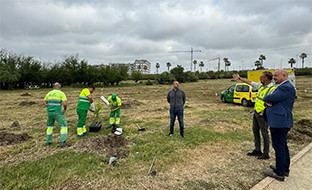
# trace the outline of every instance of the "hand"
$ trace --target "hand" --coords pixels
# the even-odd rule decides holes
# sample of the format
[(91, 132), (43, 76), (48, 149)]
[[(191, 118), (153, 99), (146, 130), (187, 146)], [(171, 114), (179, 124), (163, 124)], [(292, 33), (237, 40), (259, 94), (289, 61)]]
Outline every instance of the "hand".
[(65, 114), (66, 110), (63, 110), (62, 113)]
[(89, 111), (92, 111), (91, 107), (90, 109), (89, 107)]
[(265, 104), (269, 107), (273, 106), (271, 105), (273, 104), (269, 102), (265, 102)]
[(235, 79), (239, 79), (240, 78), (239, 74), (234, 74), (231, 76)]

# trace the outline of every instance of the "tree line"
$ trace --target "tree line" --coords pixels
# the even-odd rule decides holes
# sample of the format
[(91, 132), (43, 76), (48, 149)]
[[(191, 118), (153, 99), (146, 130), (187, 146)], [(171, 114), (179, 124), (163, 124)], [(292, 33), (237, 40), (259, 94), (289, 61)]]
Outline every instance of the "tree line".
[[(0, 54), (0, 89), (4, 89), (23, 88), (27, 85), (31, 85), (35, 84), (43, 86), (50, 87), (53, 82), (59, 82), (64, 86), (85, 85), (94, 84), (103, 86), (116, 85), (118, 86), (121, 81), (129, 80), (130, 79), (135, 81), (136, 83), (141, 80), (147, 80), (147, 85), (151, 85), (155, 82), (161, 84), (171, 83), (172, 81), (177, 80), (182, 83), (187, 82), (194, 82), (205, 79), (210, 79), (231, 78), (234, 73), (239, 73), (240, 76), (247, 77), (247, 70), (235, 71), (222, 71), (195, 72), (187, 71), (185, 72), (183, 67), (179, 65), (178, 66), (160, 74), (147, 74), (143, 75), (139, 70), (133, 72), (129, 77), (128, 72), (128, 67), (124, 66), (115, 67), (105, 66), (96, 67), (88, 64), (87, 60), (79, 60), (78, 54), (64, 57), (64, 60), (55, 63), (49, 62), (44, 62), (37, 60), (30, 56), (17, 55), (1, 49)], [(312, 75), (312, 68), (303, 68), (294, 70), (296, 75)], [(156, 63), (156, 68), (159, 69), (159, 64)], [(202, 67), (204, 65), (200, 63)]]

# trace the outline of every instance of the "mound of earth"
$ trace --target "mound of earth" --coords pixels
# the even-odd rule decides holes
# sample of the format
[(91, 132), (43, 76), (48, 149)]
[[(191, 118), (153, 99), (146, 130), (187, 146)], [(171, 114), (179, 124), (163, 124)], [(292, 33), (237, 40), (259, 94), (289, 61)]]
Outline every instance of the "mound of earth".
[(38, 103), (32, 101), (28, 102), (23, 101), (23, 102), (20, 103), (19, 106), (30, 106), (33, 105)]
[(138, 106), (144, 104), (136, 100), (133, 100), (129, 102), (122, 103), (121, 108), (122, 109), (128, 109), (132, 107), (133, 106)]
[(18, 134), (4, 132), (0, 132), (0, 146), (2, 146), (16, 144), (26, 141), (31, 138), (33, 138), (26, 133)]
[(88, 152), (101, 153), (106, 153), (108, 157), (115, 156), (119, 158), (124, 158), (128, 156), (129, 152), (129, 150), (125, 147), (128, 145), (132, 144), (132, 142), (127, 140), (122, 136), (110, 135), (106, 135), (104, 136), (100, 136), (83, 141), (79, 141), (79, 142), (75, 144), (75, 150), (80, 151)]
[(312, 142), (312, 120), (308, 119), (304, 119), (300, 120), (296, 123), (295, 123), (293, 128), (290, 131), (288, 135), (288, 139), (292, 140), (299, 143), (308, 142)]
[(32, 96), (28, 93), (25, 93), (20, 96)]
[(17, 128), (21, 126), (20, 125), (18, 121), (14, 121), (11, 125), (10, 127), (12, 128), (16, 128), (17, 126)]

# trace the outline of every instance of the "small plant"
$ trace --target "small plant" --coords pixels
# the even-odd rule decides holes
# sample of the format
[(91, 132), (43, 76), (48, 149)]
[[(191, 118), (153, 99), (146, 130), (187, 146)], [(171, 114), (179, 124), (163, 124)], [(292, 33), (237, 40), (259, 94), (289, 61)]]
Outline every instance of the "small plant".
[(95, 111), (93, 112), (96, 118), (98, 118), (99, 113), (102, 108), (101, 104), (99, 103), (97, 103), (95, 107)]

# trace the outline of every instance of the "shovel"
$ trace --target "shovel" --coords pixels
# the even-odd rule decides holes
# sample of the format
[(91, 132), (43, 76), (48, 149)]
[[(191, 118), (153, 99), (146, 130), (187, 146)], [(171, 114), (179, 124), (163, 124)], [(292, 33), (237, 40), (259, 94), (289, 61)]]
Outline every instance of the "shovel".
[(138, 131), (145, 131), (146, 129), (145, 128), (141, 128), (137, 123), (136, 125), (138, 129)]

